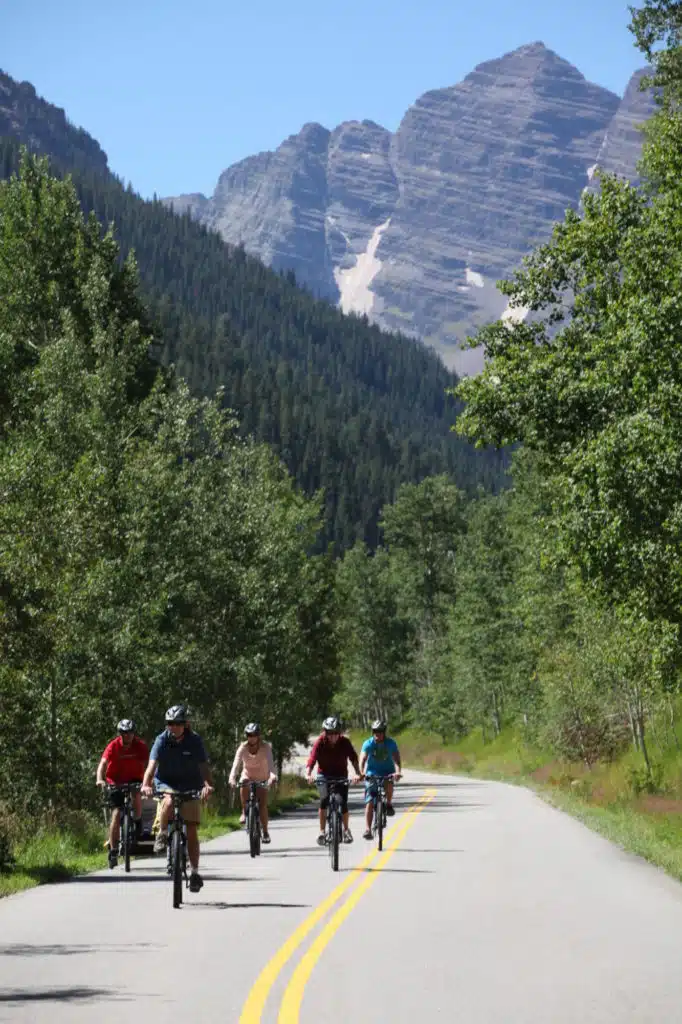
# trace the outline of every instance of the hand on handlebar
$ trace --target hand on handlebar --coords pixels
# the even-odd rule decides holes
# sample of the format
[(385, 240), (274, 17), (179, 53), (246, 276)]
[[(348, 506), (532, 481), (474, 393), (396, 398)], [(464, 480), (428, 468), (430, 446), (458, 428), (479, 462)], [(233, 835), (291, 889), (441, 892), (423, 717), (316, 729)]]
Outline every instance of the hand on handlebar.
[(143, 796), (148, 797), (153, 797), (153, 788), (151, 784), (143, 784), (140, 791)]
[(352, 780), (353, 784), (358, 784), (362, 781), (363, 781), (365, 777), (363, 773), (357, 773), (353, 776)]
[(207, 800), (210, 795), (214, 792), (214, 787), (207, 782), (204, 784), (200, 794), (200, 799)]
[(99, 787), (104, 788), (108, 785), (107, 784), (106, 780), (102, 779), (97, 779), (95, 784)]

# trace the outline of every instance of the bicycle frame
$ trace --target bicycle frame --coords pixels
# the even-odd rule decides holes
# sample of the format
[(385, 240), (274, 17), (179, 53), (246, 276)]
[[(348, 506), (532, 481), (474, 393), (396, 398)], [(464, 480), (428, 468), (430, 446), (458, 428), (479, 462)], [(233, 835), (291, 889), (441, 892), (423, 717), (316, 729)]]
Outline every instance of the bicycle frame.
[(329, 849), (332, 871), (339, 871), (339, 850), (342, 839), (343, 827), (343, 798), (340, 790), (342, 786), (349, 787), (351, 781), (347, 778), (318, 777), (316, 781), (318, 786), (326, 785), (328, 789), (329, 799), (327, 811), (325, 830), (326, 843)]
[(167, 874), (172, 878), (173, 886), (173, 908), (179, 908), (182, 903), (182, 882), (184, 877), (186, 887), (189, 883), (187, 872), (187, 832), (186, 823), (182, 815), (182, 804), (186, 801), (196, 800), (200, 799), (201, 791), (187, 791), (166, 790), (157, 792), (158, 796), (171, 798), (173, 806), (173, 816), (168, 825), (168, 839)]
[(130, 782), (118, 784), (109, 784), (106, 789), (109, 797), (113, 791), (121, 791), (124, 795), (124, 804), (120, 811), (119, 827), (118, 856), (124, 858), (125, 873), (130, 873), (130, 860), (135, 834), (135, 823), (132, 794), (139, 791), (141, 787), (141, 782)]
[(246, 780), (238, 785), (249, 785), (249, 793), (245, 808), (246, 828), (249, 838), (249, 846), (251, 858), (259, 855), (261, 851), (260, 805), (256, 790), (261, 789), (267, 790), (270, 783), (251, 780)]

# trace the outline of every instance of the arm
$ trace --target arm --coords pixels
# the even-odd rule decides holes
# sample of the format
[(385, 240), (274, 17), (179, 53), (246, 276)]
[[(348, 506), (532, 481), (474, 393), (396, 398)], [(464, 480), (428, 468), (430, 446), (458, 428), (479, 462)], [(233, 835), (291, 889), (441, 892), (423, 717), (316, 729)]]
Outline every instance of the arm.
[(277, 782), (277, 775), (275, 769), (273, 757), (272, 746), (269, 742), (265, 744), (266, 751), (267, 763), (269, 774), (269, 781), (273, 782)]
[(395, 774), (396, 782), (402, 775), (402, 768), (401, 757), (399, 749), (396, 743), (394, 754), (394, 761), (397, 767), (397, 771)]
[(109, 761), (107, 757), (103, 755), (99, 763), (96, 774), (96, 785), (101, 786), (105, 786), (106, 784), (105, 774)]
[(207, 799), (210, 794), (214, 791), (213, 782), (213, 776), (211, 767), (207, 760), (199, 764), (199, 770), (204, 784), (202, 790), (201, 795), (202, 799)]
[(370, 744), (366, 740), (361, 749), (360, 770), (359, 775), (364, 776), (367, 763), (369, 755), (369, 748)]
[(306, 774), (308, 782), (312, 781), (312, 775), (313, 769), (317, 761), (320, 743), (322, 739), (318, 738), (314, 743), (306, 765)]
[(150, 759), (147, 766), (144, 777), (141, 789), (142, 794), (149, 797), (152, 796), (153, 791), (152, 786), (158, 762), (156, 759)]
[(351, 741), (347, 739), (348, 747), (348, 757), (355, 771), (356, 781), (358, 780), (362, 773), (358, 760), (358, 755)]
[(243, 744), (240, 744), (237, 749), (229, 777), (229, 784), (232, 786), (236, 786), (239, 767), (242, 761), (243, 751)]

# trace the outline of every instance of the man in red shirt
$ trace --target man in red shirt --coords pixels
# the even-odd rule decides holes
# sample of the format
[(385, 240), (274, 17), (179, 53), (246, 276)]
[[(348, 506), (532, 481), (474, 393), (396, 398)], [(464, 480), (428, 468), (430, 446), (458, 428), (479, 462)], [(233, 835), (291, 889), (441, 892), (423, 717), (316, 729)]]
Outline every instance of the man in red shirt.
[[(118, 736), (108, 744), (104, 751), (97, 770), (96, 782), (98, 786), (109, 785), (115, 787), (128, 782), (142, 782), (149, 757), (148, 746), (136, 735), (134, 722), (129, 719), (122, 719), (117, 726)], [(109, 867), (116, 868), (120, 826), (121, 809), (124, 805), (124, 795), (122, 791), (114, 788), (109, 792), (112, 811), (109, 833), (108, 853)], [(141, 832), (142, 820), (142, 804), (140, 791), (133, 793), (133, 801), (136, 824), (136, 832), (138, 839)]]
[[(318, 845), (325, 846), (325, 830), (329, 795), (328, 788), (325, 784), (325, 777), (336, 778), (347, 778), (349, 761), (355, 770), (354, 782), (358, 782), (361, 776), (359, 765), (358, 756), (350, 740), (341, 733), (341, 723), (337, 717), (328, 717), (323, 724), (323, 731), (313, 745), (307, 764), (307, 780), (312, 783), (312, 773), (316, 762), (318, 766), (317, 782), (320, 787), (320, 801), (319, 816), (320, 834), (317, 840)], [(344, 832), (343, 841), (351, 844), (353, 838), (349, 828), (348, 799), (348, 784), (342, 787), (342, 807)]]

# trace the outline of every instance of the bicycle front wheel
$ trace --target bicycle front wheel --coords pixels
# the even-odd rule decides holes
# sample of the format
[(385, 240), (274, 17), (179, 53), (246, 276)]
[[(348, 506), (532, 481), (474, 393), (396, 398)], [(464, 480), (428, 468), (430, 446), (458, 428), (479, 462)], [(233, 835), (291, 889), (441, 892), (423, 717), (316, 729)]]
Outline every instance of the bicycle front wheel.
[(376, 817), (376, 824), (378, 840), (378, 850), (382, 852), (383, 846), (384, 816), (384, 808), (381, 796), (377, 798), (375, 811)]
[(182, 845), (181, 836), (179, 831), (176, 827), (173, 832), (171, 842), (171, 858), (172, 872), (173, 894), (173, 907), (178, 909), (181, 905), (183, 896), (182, 889), (183, 874), (182, 851)]
[(126, 873), (130, 873), (130, 859), (131, 837), (131, 826), (130, 815), (126, 812), (123, 817), (122, 824), (122, 840), (124, 855), (124, 864)]
[(340, 817), (338, 807), (335, 800), (330, 809), (331, 819), (331, 834), (330, 853), (332, 870), (336, 872), (339, 870), (339, 856), (340, 834)]
[(260, 854), (260, 824), (258, 810), (254, 805), (250, 810), (249, 819), (249, 832), (250, 854), (253, 859)]

